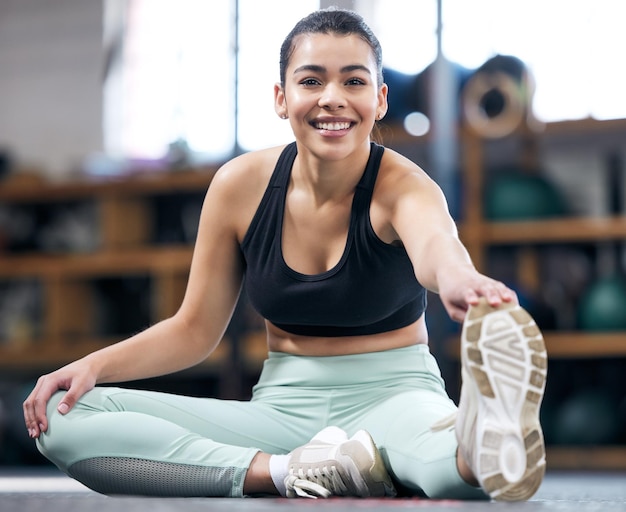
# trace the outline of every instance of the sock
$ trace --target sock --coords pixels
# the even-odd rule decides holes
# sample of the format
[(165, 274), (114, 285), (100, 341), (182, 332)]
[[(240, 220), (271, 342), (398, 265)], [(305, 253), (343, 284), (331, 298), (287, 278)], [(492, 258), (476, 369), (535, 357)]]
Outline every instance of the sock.
[(269, 467), (270, 475), (275, 486), (281, 496), (286, 497), (286, 489), (284, 481), (288, 474), (288, 468), (290, 457), (289, 453), (285, 455), (271, 455), (269, 462)]

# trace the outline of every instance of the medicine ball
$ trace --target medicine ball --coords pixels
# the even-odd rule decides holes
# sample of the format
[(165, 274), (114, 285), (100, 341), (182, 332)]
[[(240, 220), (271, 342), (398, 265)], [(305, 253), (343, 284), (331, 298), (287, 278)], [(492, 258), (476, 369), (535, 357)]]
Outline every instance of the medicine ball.
[(604, 390), (598, 389), (591, 389), (578, 392), (565, 400), (556, 412), (554, 430), (555, 442), (561, 444), (584, 445), (611, 444), (616, 440), (618, 434), (619, 422), (617, 406)]
[(581, 329), (589, 331), (617, 331), (626, 330), (626, 280), (620, 276), (608, 276), (593, 282), (581, 298), (579, 305), (579, 323)]
[(508, 171), (504, 170), (495, 173), (494, 177), (488, 182), (485, 192), (484, 202), (485, 216), (491, 220), (503, 221), (540, 219), (563, 215), (566, 211), (564, 199), (554, 185), (542, 176), (536, 173), (525, 173), (521, 171)]

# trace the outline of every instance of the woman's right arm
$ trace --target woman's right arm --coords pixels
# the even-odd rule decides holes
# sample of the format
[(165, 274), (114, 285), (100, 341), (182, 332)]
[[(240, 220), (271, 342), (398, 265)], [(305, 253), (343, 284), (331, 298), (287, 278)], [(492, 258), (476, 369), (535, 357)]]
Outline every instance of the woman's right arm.
[(58, 407), (59, 413), (66, 414), (81, 396), (98, 384), (128, 381), (162, 375), (185, 369), (204, 360), (217, 346), (230, 320), (241, 289), (243, 270), (237, 235), (241, 230), (241, 217), (236, 214), (237, 205), (241, 200), (238, 195), (242, 173), (235, 160), (218, 171), (207, 192), (202, 210), (189, 278), (183, 302), (176, 314), (125, 340), (92, 353), (51, 373), (39, 378), (35, 387), (24, 403), (25, 423), (31, 437), (35, 438), (47, 430), (46, 406), (49, 399), (58, 390), (67, 390)]

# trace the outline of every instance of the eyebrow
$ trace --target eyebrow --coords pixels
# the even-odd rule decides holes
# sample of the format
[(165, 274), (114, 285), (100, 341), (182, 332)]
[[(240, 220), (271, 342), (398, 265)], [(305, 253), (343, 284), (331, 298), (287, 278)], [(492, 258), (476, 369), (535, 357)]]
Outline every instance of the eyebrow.
[[(293, 74), (306, 71), (318, 73), (324, 73), (328, 70), (324, 66), (312, 64), (304, 65), (299, 67), (294, 70)], [(363, 65), (357, 64), (343, 66), (340, 71), (342, 73), (349, 73), (355, 71), (363, 71), (371, 75), (370, 69)]]

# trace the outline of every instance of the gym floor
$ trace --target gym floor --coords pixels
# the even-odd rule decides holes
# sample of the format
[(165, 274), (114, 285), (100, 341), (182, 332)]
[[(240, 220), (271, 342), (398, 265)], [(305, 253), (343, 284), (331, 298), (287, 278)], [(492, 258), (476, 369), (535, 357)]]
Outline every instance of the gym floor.
[(513, 512), (521, 510), (530, 512), (547, 511), (591, 511), (606, 512), (626, 511), (626, 473), (548, 472), (540, 489), (530, 501), (517, 503), (444, 501), (416, 499), (387, 499), (367, 500), (340, 498), (325, 500), (293, 500), (266, 498), (253, 499), (201, 498), (176, 499), (172, 498), (106, 497), (93, 492), (78, 483), (53, 470), (43, 470), (31, 471), (20, 469), (16, 470), (0, 470), (0, 511), (5, 512), (68, 512), (76, 510), (82, 512), (157, 512), (180, 511), (190, 512), (210, 510), (214, 512), (267, 512), (271, 511), (288, 512), (313, 506), (323, 507), (330, 512), (346, 512), (355, 508), (367, 508), (376, 512), (395, 509), (406, 509), (435, 510), (439, 512), (456, 511), (470, 512), (487, 510)]

